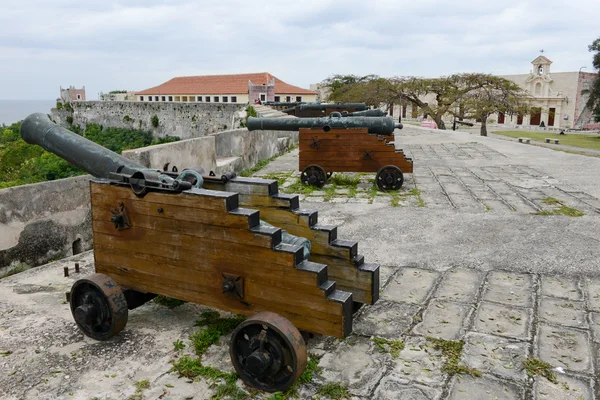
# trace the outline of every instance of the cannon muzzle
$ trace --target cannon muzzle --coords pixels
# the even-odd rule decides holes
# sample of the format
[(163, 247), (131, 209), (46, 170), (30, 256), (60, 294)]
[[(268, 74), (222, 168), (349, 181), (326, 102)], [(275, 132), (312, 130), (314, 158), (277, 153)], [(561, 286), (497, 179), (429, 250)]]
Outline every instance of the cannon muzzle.
[(99, 178), (108, 178), (111, 173), (122, 173), (130, 175), (139, 170), (145, 169), (145, 167), (133, 161), (123, 157), (99, 145), (52, 122), (45, 113), (33, 113), (23, 121), (21, 128), (21, 136), (27, 143), (41, 146), (46, 150), (55, 154), (72, 164)]
[(297, 131), (301, 128), (306, 128), (319, 129), (327, 132), (332, 129), (341, 129), (368, 128), (368, 133), (383, 135), (393, 135), (394, 129), (402, 129), (402, 125), (394, 122), (393, 118), (389, 117), (341, 117), (341, 113), (333, 113), (330, 117), (310, 118), (259, 118), (249, 117), (247, 123), (248, 130), (269, 130), (292, 131)]

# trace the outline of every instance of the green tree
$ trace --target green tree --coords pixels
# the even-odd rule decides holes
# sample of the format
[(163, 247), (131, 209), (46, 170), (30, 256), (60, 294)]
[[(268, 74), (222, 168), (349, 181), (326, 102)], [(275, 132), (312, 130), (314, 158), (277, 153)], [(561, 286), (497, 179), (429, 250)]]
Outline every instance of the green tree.
[[(391, 91), (397, 102), (407, 101), (420, 108), (435, 121), (439, 129), (446, 129), (445, 124), (442, 118), (447, 114), (451, 114), (458, 103), (469, 93), (494, 84), (497, 78), (492, 75), (476, 73), (465, 73), (436, 78), (427, 78), (407, 77), (393, 78)], [(431, 98), (431, 101), (426, 101), (427, 98)]]
[(583, 94), (589, 94), (590, 96), (586, 105), (592, 109), (595, 122), (600, 122), (600, 36), (592, 44), (588, 46), (589, 52), (595, 52), (592, 63), (594, 68), (598, 71), (598, 75), (594, 80), (590, 89), (583, 90)]
[(527, 95), (518, 85), (506, 79), (493, 76), (489, 76), (485, 78), (486, 84), (480, 88), (472, 90), (462, 96), (459, 102), (459, 115), (456, 115), (456, 107), (449, 111), (456, 117), (469, 118), (481, 120), (481, 127), (480, 132), (481, 136), (487, 136), (487, 120), (490, 115), (497, 113), (512, 114), (528, 112), (528, 107), (526, 103)]

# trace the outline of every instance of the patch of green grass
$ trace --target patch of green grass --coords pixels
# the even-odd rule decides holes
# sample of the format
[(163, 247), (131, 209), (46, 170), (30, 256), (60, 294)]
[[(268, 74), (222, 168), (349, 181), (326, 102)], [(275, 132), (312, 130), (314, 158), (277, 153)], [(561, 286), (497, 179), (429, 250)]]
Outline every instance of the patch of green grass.
[(202, 355), (210, 345), (217, 343), (220, 337), (233, 331), (240, 323), (244, 321), (245, 317), (240, 315), (233, 318), (222, 318), (218, 312), (214, 311), (209, 311), (201, 314), (201, 318), (194, 324), (197, 326), (206, 326), (206, 328), (191, 335), (190, 338), (193, 344), (195, 351), (198, 356)]
[(584, 212), (574, 208), (569, 207), (565, 205), (563, 205), (556, 209), (550, 211), (548, 210), (544, 210), (533, 213), (535, 215), (541, 215), (545, 216), (556, 215), (560, 215), (572, 217), (580, 217), (584, 215)]
[(405, 342), (398, 340), (390, 340), (383, 338), (373, 337), (372, 341), (376, 345), (379, 352), (382, 353), (389, 353), (394, 358), (398, 358), (400, 353), (405, 347)]
[(464, 340), (452, 341), (429, 337), (425, 339), (432, 343), (434, 349), (440, 351), (445, 359), (444, 365), (442, 367), (441, 371), (450, 374), (448, 375), (463, 374), (467, 374), (476, 377), (481, 377), (482, 375), (481, 371), (459, 364), (464, 344)]
[(173, 342), (175, 352), (183, 349), (184, 347), (185, 349), (185, 345), (181, 340), (177, 339), (177, 340)]
[(213, 367), (203, 365), (201, 361), (201, 357), (210, 345), (217, 343), (222, 335), (230, 334), (245, 318), (244, 316), (238, 316), (231, 318), (222, 318), (218, 312), (214, 311), (201, 313), (200, 319), (194, 325), (206, 327), (204, 329), (191, 335), (190, 338), (193, 344), (196, 354), (199, 358), (193, 359), (187, 355), (183, 356), (173, 363), (173, 371), (178, 372), (180, 376), (191, 378), (201, 377), (213, 381), (222, 381), (212, 399), (218, 400), (225, 399), (234, 399), (238, 400), (247, 399), (251, 396), (236, 386), (236, 382), (238, 378), (237, 373), (227, 373)]
[(180, 376), (191, 378), (201, 377), (213, 382), (221, 382), (212, 398), (216, 400), (225, 399), (246, 399), (250, 397), (247, 393), (238, 388), (236, 384), (238, 377), (236, 373), (231, 373), (225, 372), (213, 367), (202, 365), (200, 358), (194, 359), (186, 355), (173, 362), (173, 370), (179, 373)]
[(537, 358), (529, 358), (523, 361), (524, 368), (529, 376), (533, 377), (537, 375), (543, 376), (553, 383), (558, 383), (556, 376), (552, 371), (552, 367), (547, 363)]
[(300, 194), (308, 195), (312, 194), (315, 190), (320, 190), (316, 186), (308, 185), (303, 184), (300, 178), (298, 178), (296, 182), (285, 189), (285, 193), (289, 193)]
[(492, 133), (515, 138), (522, 137), (526, 137), (539, 142), (545, 142), (545, 138), (560, 139), (560, 144), (577, 147), (592, 149), (600, 149), (600, 135), (569, 134), (564, 135), (560, 135), (557, 133), (553, 133), (545, 131), (537, 131), (533, 132), (523, 131), (495, 131)]
[(563, 203), (559, 200), (555, 198), (551, 197), (548, 197), (542, 200), (542, 202), (546, 204), (553, 205), (557, 204), (561, 204)]
[(158, 304), (165, 306), (172, 309), (182, 305), (186, 303), (185, 301), (180, 300), (159, 295), (159, 296), (155, 297), (153, 301)]
[(350, 397), (350, 393), (347, 387), (344, 386), (339, 383), (330, 383), (320, 387), (318, 390), (318, 394), (336, 400), (340, 400), (345, 399)]
[(284, 191), (281, 187), (287, 179), (291, 177), (293, 173), (291, 172), (282, 172), (280, 173), (272, 173), (261, 176), (262, 179), (268, 179), (277, 180), (278, 182), (278, 186), (281, 191)]
[(135, 383), (136, 388), (141, 390), (146, 389), (150, 387), (150, 383), (149, 380), (145, 379), (146, 380), (141, 380)]
[(27, 264), (25, 263), (19, 263), (2, 275), (0, 275), (0, 279), (8, 277), (19, 273), (29, 269), (31, 267)]

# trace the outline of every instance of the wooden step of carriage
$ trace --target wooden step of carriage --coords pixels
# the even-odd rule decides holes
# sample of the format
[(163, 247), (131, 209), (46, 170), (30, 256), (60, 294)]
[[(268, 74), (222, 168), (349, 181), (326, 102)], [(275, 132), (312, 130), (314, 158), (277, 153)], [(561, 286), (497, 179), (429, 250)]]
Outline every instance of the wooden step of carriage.
[[(352, 293), (342, 290), (330, 273), (327, 265), (316, 260), (304, 261), (302, 247), (281, 243), (282, 231), (279, 227), (260, 226), (263, 211), (243, 207), (243, 195), (230, 191), (194, 189), (177, 194), (158, 192), (150, 192), (141, 198), (134, 195), (129, 187), (111, 185), (103, 181), (91, 181), (92, 218), (96, 272), (108, 275), (120, 285), (246, 315), (264, 311), (274, 312), (288, 319), (300, 330), (344, 338), (352, 331)], [(121, 209), (125, 210), (129, 227), (119, 230), (111, 220)], [(239, 283), (241, 277), (241, 289), (236, 286), (234, 292), (224, 292), (224, 280)]]
[(337, 288), (353, 293), (354, 302), (366, 304), (373, 304), (379, 299), (379, 264), (365, 263), (363, 255), (358, 253), (358, 242), (339, 239), (336, 226), (322, 225), (318, 223), (318, 212), (313, 210), (301, 209), (299, 205), (299, 196), (294, 194), (279, 194), (277, 181), (257, 178), (235, 178), (226, 183), (215, 180), (205, 180), (204, 185), (207, 189), (230, 191), (239, 193), (240, 204), (246, 207), (260, 210), (261, 219), (270, 224), (280, 227), (293, 235), (308, 238), (311, 242), (311, 249), (310, 260), (327, 265), (329, 279), (336, 281)]

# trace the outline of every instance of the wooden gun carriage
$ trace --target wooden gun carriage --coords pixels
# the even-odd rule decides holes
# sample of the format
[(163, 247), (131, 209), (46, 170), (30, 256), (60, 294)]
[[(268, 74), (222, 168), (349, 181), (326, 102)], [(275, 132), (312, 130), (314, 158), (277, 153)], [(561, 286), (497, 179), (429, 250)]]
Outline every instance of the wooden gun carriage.
[[(277, 181), (263, 179), (205, 176), (201, 170), (185, 170), (180, 174), (149, 170), (66, 130), (50, 122), (45, 114), (33, 114), (23, 122), (21, 134), (28, 143), (35, 143), (82, 167), (100, 179), (91, 179), (90, 187), (95, 266), (96, 273), (75, 282), (70, 292), (70, 307), (77, 325), (86, 336), (105, 341), (125, 328), (129, 311), (160, 295), (197, 303), (248, 316), (233, 332), (230, 347), (232, 363), (242, 379), (248, 384), (267, 391), (283, 391), (290, 387), (305, 369), (307, 358), (305, 343), (299, 330), (343, 338), (351, 333), (353, 310), (357, 303), (373, 304), (379, 296), (379, 265), (365, 263), (358, 251), (358, 242), (338, 239), (336, 226), (319, 225), (317, 212), (299, 208), (299, 196), (278, 193)], [(283, 230), (299, 237), (290, 242)], [(310, 240), (310, 256), (306, 257), (306, 239)]]
[(326, 118), (285, 119), (265, 118), (248, 118), (248, 130), (262, 129), (283, 130), (299, 130), (299, 167), (302, 183), (323, 187), (333, 172), (376, 172), (375, 180), (379, 189), (384, 191), (397, 190), (402, 186), (404, 180), (403, 173), (413, 173), (413, 160), (406, 157), (402, 149), (396, 149), (394, 141), (390, 142), (387, 138), (394, 135), (394, 130), (403, 128), (401, 124), (396, 124), (391, 117), (343, 117), (338, 113)]

